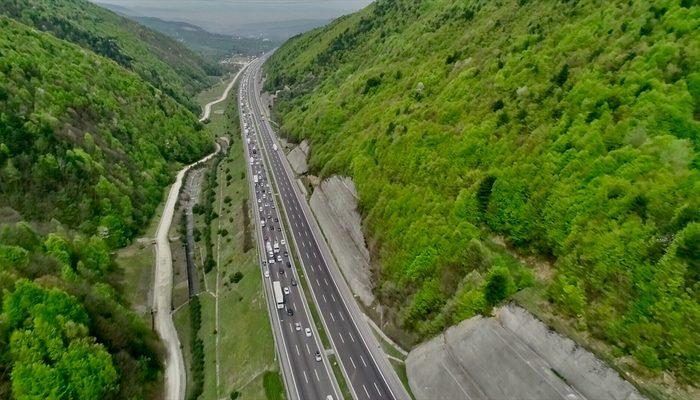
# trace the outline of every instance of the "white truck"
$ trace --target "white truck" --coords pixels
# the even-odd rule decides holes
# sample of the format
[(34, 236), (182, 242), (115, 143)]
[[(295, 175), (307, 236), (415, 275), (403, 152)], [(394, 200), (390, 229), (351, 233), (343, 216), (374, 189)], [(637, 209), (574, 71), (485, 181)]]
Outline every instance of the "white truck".
[(273, 281), (273, 288), (275, 299), (276, 305), (278, 309), (283, 309), (284, 307), (284, 297), (282, 289), (279, 281)]
[(254, 163), (254, 158), (252, 157), (250, 157), (249, 160), (251, 167)]
[(268, 253), (268, 254), (272, 254), (273, 250), (270, 242), (268, 241), (266, 244), (266, 249)]

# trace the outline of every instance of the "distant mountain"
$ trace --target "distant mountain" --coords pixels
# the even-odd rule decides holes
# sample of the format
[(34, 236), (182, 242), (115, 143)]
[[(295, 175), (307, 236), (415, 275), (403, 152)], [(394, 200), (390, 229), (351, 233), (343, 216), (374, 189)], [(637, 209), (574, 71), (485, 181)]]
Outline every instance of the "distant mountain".
[(197, 52), (206, 57), (217, 60), (229, 55), (236, 54), (253, 55), (268, 51), (275, 47), (280, 42), (259, 38), (251, 38), (211, 33), (196, 25), (183, 22), (168, 21), (153, 17), (141, 17), (131, 17), (141, 24), (165, 34), (181, 42), (189, 48)]
[(205, 60), (175, 40), (106, 9), (84, 0), (5, 0), (0, 3), (0, 13), (43, 31), (47, 31), (60, 38), (77, 44), (116, 61), (121, 65), (134, 71), (147, 81), (186, 106), (195, 113), (199, 113), (199, 107), (189, 98), (210, 84), (209, 76), (221, 73), (218, 66)]
[(263, 22), (246, 24), (239, 24), (231, 28), (231, 31), (240, 35), (252, 37), (265, 37), (275, 41), (283, 41), (300, 33), (306, 32), (315, 28), (323, 26), (329, 23), (332, 19), (299, 19), (297, 20), (287, 20), (267, 22)]

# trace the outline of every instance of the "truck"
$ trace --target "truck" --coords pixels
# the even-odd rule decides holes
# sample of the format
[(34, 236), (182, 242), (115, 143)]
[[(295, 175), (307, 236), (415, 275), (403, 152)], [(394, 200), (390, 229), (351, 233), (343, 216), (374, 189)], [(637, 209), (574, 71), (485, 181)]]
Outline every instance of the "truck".
[(280, 282), (278, 281), (273, 281), (273, 290), (275, 298), (276, 305), (278, 309), (283, 309), (284, 307), (284, 297)]
[(249, 158), (250, 165), (253, 165), (254, 161), (254, 158), (252, 157)]
[(269, 255), (270, 254), (273, 252), (273, 251), (271, 243), (268, 241), (266, 244), (266, 249)]

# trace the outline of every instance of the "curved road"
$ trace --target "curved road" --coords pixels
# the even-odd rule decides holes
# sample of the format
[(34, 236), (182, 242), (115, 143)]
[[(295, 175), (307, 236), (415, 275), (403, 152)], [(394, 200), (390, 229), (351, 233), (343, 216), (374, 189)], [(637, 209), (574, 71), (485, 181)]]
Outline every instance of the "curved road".
[[(165, 399), (183, 400), (185, 396), (186, 377), (183, 357), (178, 336), (172, 318), (172, 294), (173, 278), (172, 257), (168, 235), (172, 221), (175, 207), (185, 173), (193, 166), (207, 161), (220, 151), (221, 148), (217, 142), (215, 151), (202, 159), (183, 168), (177, 175), (175, 183), (171, 187), (159, 224), (156, 236), (156, 252), (153, 309), (155, 313), (155, 327), (166, 347), (165, 368)], [(247, 63), (236, 75), (223, 93), (222, 97), (206, 105), (200, 123), (209, 117), (212, 106), (225, 100), (240, 75), (248, 67)]]

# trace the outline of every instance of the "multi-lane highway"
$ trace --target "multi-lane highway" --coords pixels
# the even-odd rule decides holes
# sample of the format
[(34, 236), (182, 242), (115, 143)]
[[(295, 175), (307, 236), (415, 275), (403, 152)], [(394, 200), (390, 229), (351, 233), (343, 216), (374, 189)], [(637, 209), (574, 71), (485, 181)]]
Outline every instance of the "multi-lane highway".
[[(274, 187), (268, 179), (263, 154), (259, 146), (256, 133), (257, 127), (253, 119), (248, 95), (250, 79), (247, 70), (240, 86), (239, 100), (242, 137), (244, 141), (245, 155), (248, 166), (248, 172), (260, 259), (261, 273), (277, 350), (288, 395), (292, 399), (340, 399), (340, 390), (322, 346), (318, 333), (313, 323), (287, 242), (287, 238), (273, 191)], [(279, 285), (276, 294), (274, 285)]]
[(272, 130), (262, 111), (263, 107), (260, 100), (261, 65), (265, 62), (263, 58), (253, 62), (248, 70), (242, 90), (249, 103), (253, 125), (261, 142), (263, 151), (275, 184), (270, 186), (277, 189), (292, 235), (311, 293), (320, 312), (323, 323), (354, 398), (362, 400), (391, 399), (408, 399), (408, 395), (385, 357), (381, 352), (375, 338), (369, 332), (347, 287), (332, 261), (327, 245), (322, 239), (317, 226), (313, 225), (308, 208), (292, 179), (292, 175)]

